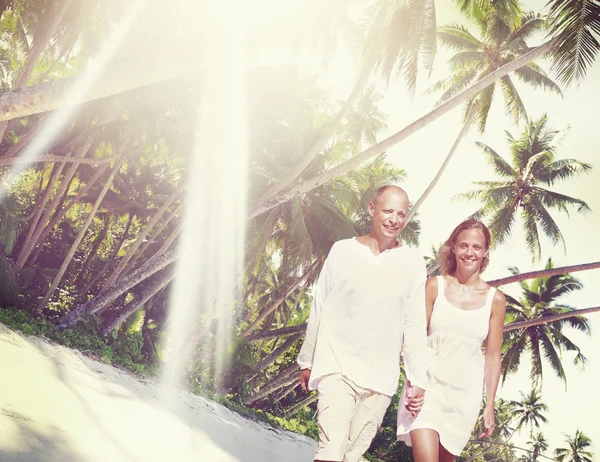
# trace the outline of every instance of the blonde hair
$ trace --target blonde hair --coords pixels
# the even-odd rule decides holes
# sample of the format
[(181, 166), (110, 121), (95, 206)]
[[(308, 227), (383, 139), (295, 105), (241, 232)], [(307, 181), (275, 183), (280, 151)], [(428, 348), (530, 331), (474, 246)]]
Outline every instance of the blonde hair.
[[(483, 233), (485, 240), (485, 249), (489, 251), (491, 239), (489, 230), (484, 224), (476, 220), (466, 220), (458, 225), (452, 232), (450, 236), (443, 245), (439, 253), (438, 260), (443, 275), (452, 274), (456, 271), (456, 259), (453, 250), (459, 235), (463, 231), (473, 229), (478, 229)], [(486, 269), (489, 263), (489, 253), (482, 260), (479, 272), (482, 272)]]

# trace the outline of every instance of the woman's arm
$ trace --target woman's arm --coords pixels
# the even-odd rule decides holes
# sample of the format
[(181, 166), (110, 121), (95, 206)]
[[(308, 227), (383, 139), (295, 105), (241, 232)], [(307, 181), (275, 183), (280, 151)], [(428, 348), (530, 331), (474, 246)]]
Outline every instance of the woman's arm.
[(504, 295), (501, 291), (496, 291), (492, 304), (491, 314), (488, 334), (486, 342), (485, 367), (485, 384), (487, 401), (483, 416), (484, 418), (485, 431), (479, 438), (484, 438), (492, 434), (495, 426), (494, 419), (494, 405), (495, 397), (501, 373), (501, 350), (506, 308), (506, 300)]
[(438, 294), (438, 281), (437, 277), (430, 277), (426, 282), (426, 309), (427, 329), (429, 330), (430, 321), (433, 310), (433, 306)]

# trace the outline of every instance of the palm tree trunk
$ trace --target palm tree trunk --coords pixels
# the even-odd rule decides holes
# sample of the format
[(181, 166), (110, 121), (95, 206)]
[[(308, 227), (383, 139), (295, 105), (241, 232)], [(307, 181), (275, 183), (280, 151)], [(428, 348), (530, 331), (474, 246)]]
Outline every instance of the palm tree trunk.
[(102, 291), (107, 290), (110, 288), (121, 274), (128, 263), (132, 258), (134, 254), (142, 244), (145, 238), (158, 221), (180, 194), (184, 187), (184, 182), (181, 183), (171, 194), (168, 198), (157, 211), (146, 226), (144, 228), (134, 243), (129, 249), (124, 257), (122, 258), (117, 267), (107, 281)]
[(244, 403), (248, 405), (265, 397), (276, 391), (293, 383), (299, 380), (300, 372), (297, 365), (292, 365), (271, 381), (262, 386), (260, 389), (245, 399)]
[(313, 402), (317, 401), (318, 397), (318, 393), (313, 393), (302, 401), (293, 406), (284, 412), (284, 418), (289, 418)]
[(362, 92), (369, 78), (370, 74), (371, 66), (367, 66), (362, 71), (350, 95), (332, 122), (326, 126), (313, 142), (304, 156), (296, 166), (284, 177), (280, 181), (273, 185), (263, 194), (259, 198), (257, 202), (262, 203), (271, 199), (280, 192), (292, 184), (304, 171), (310, 164), (319, 152), (323, 149), (325, 145), (334, 135), (346, 116), (350, 111)]
[(596, 269), (600, 269), (600, 261), (598, 262), (594, 262), (582, 264), (561, 267), (542, 270), (523, 273), (511, 276), (486, 282), (492, 287), (496, 287), (535, 278), (548, 277), (563, 274)]
[(106, 291), (94, 299), (79, 306), (76, 309), (59, 319), (58, 326), (61, 330), (72, 327), (84, 316), (95, 313), (100, 310), (108, 306), (116, 299), (128, 290), (167, 266), (176, 260), (176, 252), (172, 250), (167, 252), (156, 260), (152, 265), (145, 265), (120, 280), (119, 284)]
[(125, 160), (123, 156), (120, 161), (116, 163), (95, 202), (92, 209), (77, 236), (65, 258), (58, 272), (54, 278), (49, 289), (38, 306), (38, 312), (41, 312), (52, 296), (62, 279), (68, 267), (72, 260), (79, 245), (83, 239), (102, 201), (122, 163)]
[[(124, 269), (122, 274), (128, 274), (134, 267), (140, 256), (144, 255), (145, 252), (152, 243), (155, 242), (158, 237), (171, 221), (182, 210), (184, 206), (184, 202), (181, 202), (176, 208), (163, 222), (156, 230), (152, 237), (145, 242), (140, 248), (140, 249), (134, 256), (125, 269)], [(177, 225), (176, 230), (181, 229)]]
[(251, 342), (273, 338), (277, 337), (281, 337), (298, 333), (303, 333), (306, 328), (306, 324), (300, 324), (300, 325), (285, 327), (277, 329), (271, 330), (262, 331), (255, 334), (249, 335), (246, 338), (247, 341)]
[(461, 142), (473, 123), (473, 118), (480, 103), (477, 103), (470, 109), (462, 129), (459, 134), (450, 150), (435, 176), (429, 185), (415, 204), (410, 211), (406, 219), (406, 223), (410, 222), (420, 207), (428, 197), (435, 187), (446, 169)]
[(111, 222), (110, 217), (106, 217), (103, 221), (104, 221), (103, 226), (100, 232), (94, 241), (93, 245), (85, 259), (84, 263), (81, 268), (76, 278), (74, 284), (77, 288), (79, 284), (84, 277), (91, 264), (94, 260), (100, 247), (104, 240), (108, 231)]
[[(180, 233), (182, 229), (182, 225), (180, 223), (171, 233), (157, 252), (145, 262), (142, 266), (151, 265), (157, 258), (165, 253), (170, 247), (176, 239)], [(132, 269), (130, 264), (126, 270), (124, 270), (123, 274), (128, 274)]]
[(120, 154), (106, 157), (101, 159), (92, 158), (88, 159), (68, 156), (47, 155), (43, 155), (33, 159), (19, 157), (10, 159), (0, 158), (0, 167), (5, 166), (23, 163), (56, 163), (60, 164), (73, 163), (78, 165), (82, 164), (98, 166), (111, 163), (119, 158)]
[[(487, 75), (467, 89), (447, 101), (417, 120), (393, 135), (369, 148), (356, 156), (330, 169), (325, 172), (294, 187), (289, 190), (261, 203), (250, 211), (249, 218), (253, 218), (299, 195), (305, 194), (322, 185), (357, 168), (362, 164), (373, 157), (387, 150), (412, 135), (451, 110), (455, 108), (499, 79), (525, 65), (550, 51), (555, 43), (554, 39), (543, 44), (515, 60), (501, 67), (495, 71)], [(1, 96), (0, 98), (0, 110), (2, 107)]]
[(46, 82), (16, 90), (3, 93), (0, 97), (0, 121), (6, 121), (16, 118), (49, 111), (64, 107), (67, 101), (77, 104), (100, 99), (146, 86), (199, 72), (206, 66), (203, 59), (190, 59), (188, 54), (190, 50), (184, 46), (178, 49), (166, 50), (126, 59), (113, 63), (104, 71), (103, 76), (90, 91), (80, 95), (78, 100), (73, 101), (72, 89), (83, 76), (78, 76)]
[(139, 309), (143, 306), (155, 295), (167, 286), (171, 282), (174, 277), (174, 272), (170, 271), (166, 271), (157, 282), (144, 290), (140, 295), (141, 296), (135, 298), (127, 304), (114, 320), (113, 320), (104, 327), (101, 335), (106, 336), (111, 332), (117, 328), (127, 319)]
[(93, 287), (94, 283), (102, 277), (113, 263), (113, 262), (124, 243), (129, 234), (130, 227), (135, 216), (133, 213), (129, 213), (128, 221), (118, 244), (114, 246), (114, 248), (112, 252), (107, 259), (105, 264), (101, 271), (90, 281), (84, 290), (84, 293), (88, 293), (91, 288)]
[(2, 157), (2, 159), (9, 159), (13, 157), (17, 153), (21, 151), (21, 150), (29, 141), (40, 129), (43, 123), (43, 120), (38, 120), (38, 122), (24, 134), (16, 144), (7, 150), (5, 154)]
[(313, 274), (321, 263), (321, 259), (316, 259), (302, 276), (298, 277), (292, 285), (286, 289), (282, 296), (278, 298), (275, 302), (260, 312), (256, 319), (241, 333), (245, 338), (252, 333), (260, 324), (263, 320), (273, 312), (299, 287)]
[[(62, 20), (70, 4), (71, 0), (64, 0), (59, 10), (50, 18), (46, 18), (38, 24), (38, 28), (34, 33), (33, 43), (27, 54), (26, 60), (19, 74), (14, 90), (19, 90), (26, 85), (32, 74), (39, 57), (47, 46), (49, 40), (55, 32), (58, 26)], [(7, 127), (7, 120), (0, 123), (0, 144), (4, 139)]]
[(31, 241), (32, 236), (38, 225), (40, 218), (56, 184), (61, 174), (65, 164), (61, 164), (54, 167), (43, 195), (40, 202), (36, 205), (36, 209), (29, 225), (28, 231), (23, 245), (15, 263), (15, 269), (17, 272), (21, 271), (24, 266), (26, 258), (30, 253)]
[[(39, 224), (29, 240), (23, 256), (23, 264), (25, 264), (32, 250), (39, 241), (39, 238), (44, 229), (46, 224), (50, 221), (52, 216), (58, 208), (59, 203), (63, 198), (79, 165), (74, 163), (69, 168), (65, 174), (59, 187), (53, 198), (45, 209), (44, 213), (39, 221)], [(93, 140), (90, 134), (87, 139), (79, 149), (75, 157), (79, 159), (85, 157), (92, 145)]]
[(273, 351), (264, 358), (257, 364), (253, 367), (258, 372), (262, 372), (274, 362), (283, 354), (295, 343), (302, 337), (301, 333), (290, 336), (285, 342), (284, 342)]
[(275, 394), (273, 398), (277, 401), (280, 401), (287, 396), (299, 386), (299, 383), (293, 383), (285, 387), (276, 394)]
[(573, 317), (577, 317), (596, 312), (600, 312), (600, 306), (582, 309), (579, 309), (569, 312), (546, 316), (545, 316), (532, 320), (516, 322), (509, 324), (504, 327), (504, 332), (541, 325)]
[[(79, 203), (81, 200), (94, 185), (98, 180), (104, 171), (108, 164), (104, 164), (98, 168), (94, 175), (87, 183), (69, 203), (58, 211), (50, 221), (43, 229), (37, 238), (35, 243), (32, 244), (32, 249), (42, 244), (53, 229), (75, 204)], [(27, 257), (32, 265), (36, 260), (36, 256), (32, 254), (31, 258)]]

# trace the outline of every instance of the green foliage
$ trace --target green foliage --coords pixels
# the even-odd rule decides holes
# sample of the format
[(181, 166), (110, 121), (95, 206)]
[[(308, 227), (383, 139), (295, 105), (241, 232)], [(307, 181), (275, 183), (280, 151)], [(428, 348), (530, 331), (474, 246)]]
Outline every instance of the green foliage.
[(27, 335), (37, 335), (51, 340), (68, 347), (73, 348), (109, 363), (123, 367), (140, 374), (154, 375), (157, 370), (156, 358), (147, 358), (142, 355), (143, 338), (139, 332), (124, 334), (115, 339), (104, 339), (99, 332), (101, 320), (94, 316), (87, 318), (74, 328), (61, 331), (52, 323), (45, 319), (35, 319), (24, 311), (11, 308), (0, 308), (0, 321), (13, 328), (21, 331)]
[(541, 254), (540, 233), (544, 234), (555, 244), (560, 244), (566, 252), (566, 245), (562, 233), (550, 213), (551, 209), (567, 213), (570, 207), (582, 213), (589, 211), (589, 206), (582, 200), (558, 193), (540, 185), (549, 187), (560, 181), (574, 178), (591, 170), (591, 165), (572, 159), (557, 159), (559, 132), (547, 126), (547, 116), (543, 115), (539, 120), (531, 120), (517, 139), (507, 132), (507, 140), (511, 157), (511, 164), (485, 143), (476, 143), (500, 179), (493, 181), (479, 181), (474, 183), (481, 188), (460, 194), (456, 198), (483, 202), (483, 206), (474, 214), (474, 218), (482, 219), (487, 218), (494, 246), (502, 244), (511, 235), (516, 217), (521, 215), (527, 245), (534, 261), (539, 261)]

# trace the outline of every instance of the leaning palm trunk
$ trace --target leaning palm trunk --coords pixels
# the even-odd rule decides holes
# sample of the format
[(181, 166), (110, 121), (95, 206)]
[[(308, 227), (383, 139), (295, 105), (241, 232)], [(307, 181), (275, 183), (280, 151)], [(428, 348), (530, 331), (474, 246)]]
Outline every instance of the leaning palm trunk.
[(134, 243), (129, 249), (105, 284), (103, 289), (100, 293), (110, 288), (121, 274), (135, 253), (142, 244), (148, 234), (180, 194), (183, 188), (183, 181), (182, 184), (174, 191), (157, 211), (144, 228)]
[(306, 169), (326, 144), (330, 140), (341, 125), (344, 119), (350, 111), (358, 99), (368, 80), (373, 62), (363, 69), (359, 78), (349, 97), (345, 102), (333, 121), (327, 125), (311, 144), (301, 160), (289, 173), (274, 185), (269, 188), (258, 200), (258, 203), (262, 203), (271, 199), (283, 190), (290, 186)]
[(303, 409), (314, 402), (318, 399), (318, 393), (314, 393), (299, 403), (293, 406), (289, 409), (285, 411), (284, 416), (285, 418), (289, 418), (296, 414), (299, 411)]
[(458, 147), (471, 126), (479, 104), (475, 104), (470, 110), (465, 121), (464, 125), (450, 150), (435, 176), (431, 182), (412, 208), (409, 213), (406, 219), (407, 224), (412, 219), (420, 207), (428, 197), (435, 187), (448, 166)]
[(41, 312), (52, 296), (54, 292), (60, 283), (78, 248), (95, 216), (98, 209), (124, 159), (124, 156), (120, 161), (116, 163), (95, 202), (92, 209), (74, 241), (61, 266), (44, 297), (38, 306), (38, 312)]
[[(34, 33), (33, 42), (20, 73), (15, 86), (15, 90), (19, 90), (27, 84), (34, 70), (35, 66), (41, 55), (48, 45), (50, 38), (54, 35), (70, 4), (71, 0), (63, 0), (61, 7), (49, 19), (47, 18), (40, 22), (37, 29)], [(4, 139), (7, 127), (7, 121), (0, 122), (0, 144)], [(47, 12), (44, 16), (48, 16)]]
[(91, 90), (79, 96), (78, 100), (73, 100), (73, 88), (82, 76), (78, 76), (56, 80), (6, 92), (0, 96), (0, 121), (6, 121), (16, 118), (49, 111), (61, 108), (68, 104), (78, 104), (99, 99), (126, 92), (131, 90), (199, 72), (204, 65), (202, 57), (191, 59), (186, 54), (190, 52), (185, 46), (179, 49), (167, 50), (147, 55), (131, 57), (113, 63), (105, 69), (103, 76)]
[(157, 282), (144, 290), (140, 295), (141, 296), (135, 298), (126, 305), (123, 308), (116, 318), (110, 322), (103, 328), (102, 333), (105, 336), (117, 328), (144, 305), (154, 296), (168, 285), (174, 277), (174, 272), (170, 271), (165, 271)]
[(113, 264), (114, 259), (115, 259), (123, 245), (126, 239), (129, 235), (129, 231), (135, 215), (131, 213), (129, 213), (128, 221), (118, 243), (114, 247), (113, 251), (111, 253), (108, 257), (105, 264), (100, 272), (99, 271), (93, 279), (89, 282), (83, 292), (87, 294), (94, 285), (108, 270)]
[(97, 237), (94, 239), (94, 243), (91, 248), (84, 260), (84, 262), (80, 269), (78, 274), (75, 278), (74, 286), (78, 287), (80, 283), (89, 269), (92, 263), (96, 257), (99, 249), (106, 237), (111, 221), (110, 217), (105, 217), (103, 220), (103, 225)]
[(44, 210), (45, 206), (49, 200), (53, 190), (60, 177), (65, 164), (61, 164), (54, 167), (43, 195), (40, 201), (36, 206), (34, 214), (30, 222), (27, 234), (24, 240), (24, 244), (20, 251), (15, 264), (15, 269), (18, 273), (24, 267), (26, 256), (28, 256), (30, 251), (29, 249), (32, 237), (38, 225), (40, 219)]
[(167, 266), (176, 260), (176, 251), (168, 251), (156, 260), (153, 265), (143, 266), (125, 277), (115, 286), (92, 300), (81, 305), (60, 319), (57, 326), (61, 329), (71, 328), (81, 319), (87, 315), (93, 314), (109, 306), (115, 300), (133, 287)]
[(548, 269), (523, 273), (490, 281), (487, 281), (490, 286), (496, 287), (526, 280), (545, 277), (576, 272), (585, 271), (595, 269), (600, 269), (600, 261), (598, 262), (594, 262)]
[(274, 303), (262, 310), (260, 312), (256, 319), (242, 332), (242, 335), (246, 337), (250, 335), (260, 324), (263, 320), (273, 312), (298, 288), (316, 271), (321, 263), (321, 259), (316, 259), (304, 273), (302, 276), (298, 277), (294, 283), (286, 289), (282, 296), (277, 299)]
[(17, 143), (7, 150), (5, 154), (2, 157), (2, 159), (8, 159), (12, 158), (16, 153), (20, 152), (23, 148), (40, 129), (43, 123), (43, 120), (38, 120), (35, 125), (28, 130), (19, 140)]
[(264, 358), (257, 364), (254, 366), (254, 370), (258, 372), (262, 372), (263, 371), (272, 364), (293, 345), (301, 338), (302, 334), (299, 333), (290, 337), (273, 351)]
[[(96, 183), (104, 171), (108, 164), (104, 164), (98, 168), (94, 175), (78, 193), (78, 194), (65, 205), (55, 214), (36, 239), (34, 243), (32, 243), (32, 248), (42, 244), (50, 233), (59, 222), (69, 211), (73, 206), (81, 201), (81, 200)], [(35, 256), (28, 257), (31, 264), (35, 263)]]
[[(26, 263), (27, 259), (38, 242), (41, 235), (46, 225), (50, 220), (52, 216), (57, 209), (60, 202), (63, 198), (72, 180), (79, 165), (74, 162), (69, 168), (63, 177), (63, 179), (56, 193), (53, 198), (48, 204), (34, 232), (19, 257), (22, 258), (23, 265)], [(90, 134), (87, 139), (79, 149), (75, 157), (79, 159), (85, 157), (92, 145), (92, 137)]]
[(279, 195), (261, 203), (250, 211), (249, 218), (253, 218), (299, 195), (305, 194), (355, 169), (368, 160), (392, 147), (412, 135), (451, 110), (457, 107), (499, 79), (545, 54), (551, 50), (555, 41), (551, 40), (492, 72), (468, 88), (393, 135), (367, 149), (356, 156), (330, 169), (325, 172), (294, 187)]
[(299, 380), (300, 372), (297, 366), (295, 365), (290, 367), (291, 371), (288, 374), (288, 370), (281, 374), (272, 381), (266, 384), (255, 393), (247, 397), (243, 402), (248, 405), (254, 402), (264, 398), (276, 391), (293, 383)]
[[(144, 255), (149, 246), (154, 242), (162, 232), (168, 225), (177, 215), (184, 207), (184, 202), (181, 202), (176, 208), (163, 222), (156, 230), (150, 238), (142, 245), (137, 253), (133, 257), (129, 263), (124, 269), (122, 274), (127, 274), (133, 270), (139, 258)], [(179, 234), (180, 228), (178, 225), (175, 229), (178, 230), (177, 234)], [(172, 234), (168, 237), (170, 238)]]
[(251, 342), (273, 338), (277, 337), (281, 337), (295, 334), (299, 332), (304, 332), (306, 326), (302, 324), (300, 325), (292, 326), (280, 328), (279, 329), (267, 330), (250, 335), (249, 334), (246, 338), (247, 341)]
[(569, 318), (583, 316), (591, 313), (600, 312), (600, 306), (598, 307), (593, 307), (582, 309), (578, 309), (564, 313), (546, 316), (536, 319), (511, 323), (504, 327), (504, 332), (518, 329), (529, 328), (529, 327), (541, 325)]

